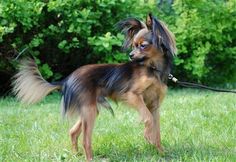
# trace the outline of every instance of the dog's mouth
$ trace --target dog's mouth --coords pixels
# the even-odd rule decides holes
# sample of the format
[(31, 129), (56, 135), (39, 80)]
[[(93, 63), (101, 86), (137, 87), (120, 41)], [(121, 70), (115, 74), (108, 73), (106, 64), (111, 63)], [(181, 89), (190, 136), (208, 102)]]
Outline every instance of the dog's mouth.
[(130, 58), (130, 60), (131, 62), (142, 63), (148, 58), (144, 56), (145, 57), (137, 58)]

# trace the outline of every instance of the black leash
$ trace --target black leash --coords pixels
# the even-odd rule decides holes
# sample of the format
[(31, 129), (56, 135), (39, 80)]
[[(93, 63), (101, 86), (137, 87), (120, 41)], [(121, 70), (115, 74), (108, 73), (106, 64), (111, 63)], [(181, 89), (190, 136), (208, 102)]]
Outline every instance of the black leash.
[(199, 84), (187, 82), (180, 81), (171, 74), (169, 74), (168, 77), (168, 79), (174, 82), (175, 83), (176, 83), (181, 86), (191, 88), (198, 88), (205, 89), (217, 92), (225, 92), (232, 93), (236, 93), (236, 91), (234, 90), (230, 90), (222, 89), (214, 88)]

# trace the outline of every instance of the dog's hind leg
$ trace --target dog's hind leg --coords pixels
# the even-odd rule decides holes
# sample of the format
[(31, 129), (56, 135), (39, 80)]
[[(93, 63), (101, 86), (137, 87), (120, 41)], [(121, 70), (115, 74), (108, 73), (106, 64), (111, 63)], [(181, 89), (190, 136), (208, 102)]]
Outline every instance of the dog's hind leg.
[(85, 152), (87, 161), (91, 161), (92, 159), (92, 145), (91, 147), (92, 141), (92, 133), (95, 121), (97, 114), (97, 107), (95, 106), (89, 106), (91, 107), (86, 107), (86, 109), (83, 114), (82, 117), (82, 121), (83, 137), (83, 145)]
[(70, 130), (69, 132), (72, 144), (72, 149), (74, 152), (78, 152), (78, 144), (77, 146), (78, 142), (78, 138), (81, 133), (82, 127), (82, 121), (79, 119)]

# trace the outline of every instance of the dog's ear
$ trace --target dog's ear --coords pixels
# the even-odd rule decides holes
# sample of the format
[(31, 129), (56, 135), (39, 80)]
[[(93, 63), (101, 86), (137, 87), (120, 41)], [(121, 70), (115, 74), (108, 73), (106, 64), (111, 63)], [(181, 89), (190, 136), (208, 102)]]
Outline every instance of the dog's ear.
[(151, 13), (150, 12), (147, 16), (146, 21), (146, 25), (149, 30), (152, 30), (152, 23), (153, 25), (152, 20), (153, 18)]
[(137, 19), (135, 18), (128, 18), (124, 20), (117, 23), (117, 28), (121, 30), (122, 30), (122, 34), (123, 32), (126, 38), (125, 42), (123, 44), (123, 48), (125, 49), (129, 48), (132, 43), (134, 35), (138, 33), (138, 31), (145, 27), (145, 24)]
[(167, 69), (167, 70), (169, 74), (172, 65), (174, 53), (175, 55), (177, 51), (175, 39), (174, 35), (170, 32), (165, 24), (159, 20), (152, 16), (152, 14), (148, 14), (146, 21), (146, 25), (148, 29), (152, 32), (152, 44), (161, 51), (164, 55), (166, 59)]
[(152, 16), (152, 14), (148, 14), (146, 21), (146, 25), (149, 30), (153, 32), (152, 42), (157, 48), (161, 49), (165, 54), (168, 50), (168, 53), (172, 55), (176, 54), (177, 49), (176, 48), (176, 44), (174, 35), (172, 34), (164, 23)]

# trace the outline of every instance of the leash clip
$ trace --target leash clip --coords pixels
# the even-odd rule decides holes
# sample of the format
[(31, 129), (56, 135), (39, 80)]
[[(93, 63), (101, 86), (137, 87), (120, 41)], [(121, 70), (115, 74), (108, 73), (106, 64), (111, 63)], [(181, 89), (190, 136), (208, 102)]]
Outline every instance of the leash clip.
[(173, 81), (173, 82), (177, 83), (178, 79), (176, 78), (171, 74), (169, 74), (168, 77), (168, 79)]

